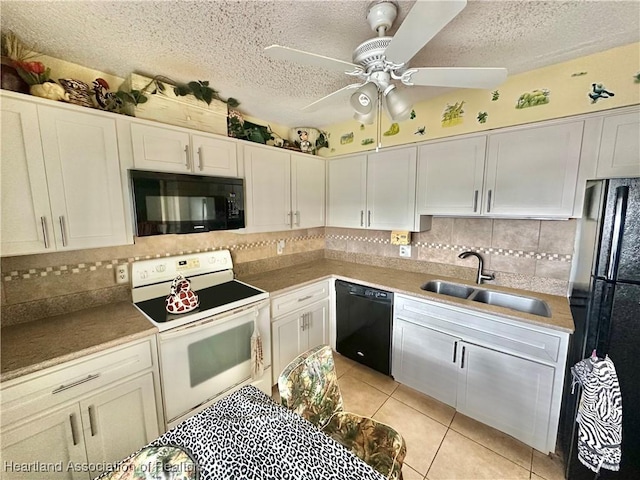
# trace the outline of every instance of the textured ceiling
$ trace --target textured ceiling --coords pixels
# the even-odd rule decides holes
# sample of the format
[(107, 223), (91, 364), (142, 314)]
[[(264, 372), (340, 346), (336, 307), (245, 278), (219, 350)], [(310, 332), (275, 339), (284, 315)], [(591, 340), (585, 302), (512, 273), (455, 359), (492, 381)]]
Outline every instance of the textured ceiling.
[[(223, 97), (236, 97), (241, 103), (240, 109), (249, 115), (288, 126), (307, 125), (320, 127), (349, 119), (353, 115), (346, 98), (332, 107), (311, 113), (299, 111), (302, 107), (352, 82), (349, 76), (272, 59), (264, 55), (263, 48), (274, 43), (349, 61), (353, 50), (359, 43), (374, 36), (366, 21), (368, 0), (276, 1), (9, 1), (1, 0), (1, 30), (11, 29), (28, 44), (36, 44), (43, 53), (123, 77), (134, 71), (151, 76), (161, 74), (179, 81), (209, 80)], [(466, 8), (412, 59), (411, 66), (455, 66), (506, 67), (511, 75), (608, 49), (640, 40), (640, 1), (492, 1), (470, 0)], [(413, 101), (428, 99), (447, 90), (425, 87), (411, 87)], [(399, 1), (400, 13), (390, 33), (394, 33), (414, 2)]]

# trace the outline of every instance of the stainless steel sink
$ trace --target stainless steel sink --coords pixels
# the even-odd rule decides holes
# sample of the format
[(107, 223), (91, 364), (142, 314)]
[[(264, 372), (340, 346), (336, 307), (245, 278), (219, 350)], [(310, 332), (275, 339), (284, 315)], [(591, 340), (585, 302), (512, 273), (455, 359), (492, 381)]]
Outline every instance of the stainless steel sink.
[(421, 286), (422, 290), (428, 291), (436, 293), (465, 299), (469, 297), (475, 290), (471, 287), (440, 281), (431, 281)]
[(470, 299), (478, 302), (507, 308), (531, 314), (547, 317), (551, 317), (551, 313), (547, 304), (543, 301), (538, 299), (500, 292), (485, 290), (477, 290), (475, 294)]

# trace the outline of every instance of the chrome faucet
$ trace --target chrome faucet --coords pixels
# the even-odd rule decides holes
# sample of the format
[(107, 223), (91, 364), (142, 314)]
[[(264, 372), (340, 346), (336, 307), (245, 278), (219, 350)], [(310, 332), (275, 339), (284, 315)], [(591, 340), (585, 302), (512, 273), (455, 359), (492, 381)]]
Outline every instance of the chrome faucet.
[(483, 274), (483, 264), (484, 262), (482, 257), (479, 253), (471, 251), (464, 251), (457, 256), (463, 260), (469, 256), (473, 256), (477, 257), (479, 261), (477, 277), (476, 282), (477, 284), (481, 284), (483, 280), (494, 280), (495, 278), (494, 273), (488, 274)]

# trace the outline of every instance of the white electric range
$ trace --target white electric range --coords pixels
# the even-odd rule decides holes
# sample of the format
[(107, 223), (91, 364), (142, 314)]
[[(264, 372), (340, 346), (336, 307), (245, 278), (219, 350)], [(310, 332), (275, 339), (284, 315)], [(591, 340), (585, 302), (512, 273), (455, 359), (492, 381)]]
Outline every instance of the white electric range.
[[(159, 330), (158, 343), (165, 416), (169, 428), (205, 408), (223, 395), (250, 383), (270, 394), (271, 369), (269, 293), (234, 279), (233, 262), (228, 249), (210, 252), (190, 254), (137, 261), (132, 264), (132, 295), (134, 304)], [(191, 289), (199, 296), (199, 307), (183, 314), (169, 314), (165, 308), (165, 299), (169, 294), (172, 281), (180, 273), (191, 282)], [(260, 378), (251, 378), (251, 336), (257, 326), (262, 340), (264, 373)]]

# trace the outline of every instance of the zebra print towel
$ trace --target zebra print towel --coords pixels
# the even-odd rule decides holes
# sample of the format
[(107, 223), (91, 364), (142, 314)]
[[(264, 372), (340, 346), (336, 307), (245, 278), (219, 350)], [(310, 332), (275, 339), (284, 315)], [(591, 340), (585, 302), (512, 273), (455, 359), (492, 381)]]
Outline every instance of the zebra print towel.
[(571, 369), (573, 378), (572, 389), (578, 382), (582, 387), (582, 392), (576, 420), (579, 424), (578, 435), (578, 458), (586, 466), (596, 473), (602, 468), (618, 471), (621, 458), (622, 420), (622, 403), (619, 385), (614, 365), (607, 355), (603, 360), (593, 356), (577, 363)]

